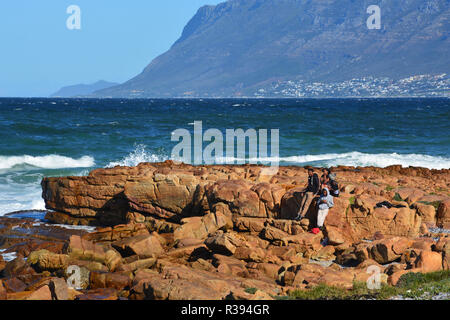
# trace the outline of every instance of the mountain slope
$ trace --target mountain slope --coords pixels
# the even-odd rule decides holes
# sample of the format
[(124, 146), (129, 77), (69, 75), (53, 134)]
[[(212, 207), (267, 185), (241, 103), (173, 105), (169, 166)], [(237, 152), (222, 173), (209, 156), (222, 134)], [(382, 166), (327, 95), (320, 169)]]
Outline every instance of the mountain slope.
[[(252, 95), (258, 87), (280, 80), (331, 81), (343, 81), (358, 77), (388, 77), (396, 79), (413, 75), (446, 73), (450, 72), (449, 37), (450, 6), (448, 0), (404, 0), (400, 5), (397, 1), (383, 0), (230, 0), (215, 6), (203, 6), (186, 26), (179, 40), (165, 53), (155, 59), (137, 76), (121, 85), (97, 92), (95, 96), (132, 97), (215, 96), (229, 96)], [(367, 8), (376, 2), (381, 7), (382, 25), (380, 30), (367, 30), (366, 21), (369, 16), (366, 12)]]
[(118, 85), (118, 83), (109, 82), (101, 80), (92, 84), (80, 84), (69, 86), (64, 87), (59, 90), (50, 96), (53, 97), (62, 97), (66, 98), (67, 97), (84, 96), (89, 95), (96, 91), (112, 87)]

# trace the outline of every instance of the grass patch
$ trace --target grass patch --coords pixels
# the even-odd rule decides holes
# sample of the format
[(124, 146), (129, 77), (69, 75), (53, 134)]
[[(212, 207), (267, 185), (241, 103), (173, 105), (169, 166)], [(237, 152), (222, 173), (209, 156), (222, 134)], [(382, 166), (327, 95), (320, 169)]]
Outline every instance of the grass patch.
[(397, 291), (395, 287), (384, 285), (378, 290), (371, 290), (367, 288), (367, 284), (364, 282), (354, 282), (353, 289), (349, 290), (338, 287), (329, 286), (325, 284), (320, 284), (309, 290), (299, 290), (292, 292), (290, 296), (292, 299), (307, 300), (349, 300), (372, 299), (378, 299), (383, 300), (388, 298), (397, 294)]
[(349, 201), (350, 205), (354, 205), (355, 203), (355, 198), (353, 195), (350, 199), (349, 197)]
[(369, 290), (365, 282), (355, 282), (352, 290), (347, 290), (343, 288), (330, 286), (323, 284), (318, 285), (311, 289), (307, 290), (297, 290), (292, 292), (289, 296), (284, 298), (304, 300), (349, 300), (372, 299), (385, 300), (400, 295), (406, 298), (419, 299), (430, 299), (434, 296), (440, 293), (450, 293), (450, 271), (442, 271), (424, 274), (420, 273), (409, 273), (402, 276), (396, 286), (382, 285), (379, 290)]
[(404, 201), (398, 193), (396, 193), (393, 199), (393, 200), (398, 201)]
[(244, 291), (247, 293), (251, 294), (255, 294), (256, 293), (258, 289), (256, 288), (246, 288)]
[(432, 205), (437, 211), (439, 206), (441, 202), (442, 201), (431, 201), (433, 202), (427, 201), (417, 201), (420, 203), (427, 205)]
[(402, 292), (401, 295), (408, 298), (418, 299), (416, 298), (425, 299), (429, 299), (435, 295), (442, 293), (450, 293), (450, 270), (442, 271), (424, 274), (420, 273), (410, 273), (406, 274), (401, 277), (397, 286)]
[(396, 188), (390, 185), (387, 185), (385, 189), (385, 190), (389, 192), (390, 191), (394, 190)]
[(400, 278), (398, 282), (397, 287), (402, 288), (407, 288), (411, 289), (430, 282), (438, 282), (448, 280), (450, 280), (450, 270), (445, 270), (429, 273), (415, 273), (411, 272), (404, 275)]

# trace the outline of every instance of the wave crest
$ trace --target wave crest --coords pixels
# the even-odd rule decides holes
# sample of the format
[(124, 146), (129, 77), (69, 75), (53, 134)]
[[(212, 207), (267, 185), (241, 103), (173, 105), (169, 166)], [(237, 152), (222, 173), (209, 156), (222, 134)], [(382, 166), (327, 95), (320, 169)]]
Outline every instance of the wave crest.
[(393, 165), (401, 165), (404, 167), (412, 166), (417, 167), (422, 167), (430, 169), (446, 169), (450, 168), (450, 158), (449, 158), (419, 154), (408, 154), (388, 153), (372, 154), (357, 152), (349, 152), (351, 153), (333, 154), (312, 155), (282, 158), (282, 161), (293, 162), (322, 162), (328, 166), (335, 166), (339, 165), (352, 166), (364, 166), (385, 167)]
[(10, 169), (16, 166), (23, 165), (29, 165), (35, 167), (46, 169), (78, 168), (91, 167), (95, 166), (95, 161), (93, 157), (88, 156), (84, 156), (78, 159), (57, 155), (35, 156), (23, 155), (21, 156), (0, 156), (0, 169)]
[(117, 166), (136, 166), (141, 163), (145, 162), (149, 162), (153, 163), (158, 162), (162, 162), (168, 159), (168, 157), (161, 155), (155, 154), (148, 151), (147, 150), (145, 145), (139, 144), (141, 145), (136, 145), (135, 149), (129, 154), (125, 157), (119, 161), (111, 162), (105, 167), (110, 168)]
[[(450, 158), (438, 156), (434, 156), (419, 154), (409, 154), (387, 153), (374, 154), (355, 152), (345, 153), (336, 153), (313, 155), (306, 155), (282, 157), (271, 157), (252, 159), (245, 159), (260, 162), (266, 162), (291, 164), (296, 165), (313, 165), (327, 167), (331, 167), (341, 165), (345, 166), (364, 167), (368, 166), (381, 167), (385, 167), (393, 165), (401, 165), (404, 167), (414, 166), (415, 167), (422, 167), (430, 169), (450, 169)], [(226, 163), (244, 159), (234, 158), (224, 158), (217, 158), (217, 163)]]

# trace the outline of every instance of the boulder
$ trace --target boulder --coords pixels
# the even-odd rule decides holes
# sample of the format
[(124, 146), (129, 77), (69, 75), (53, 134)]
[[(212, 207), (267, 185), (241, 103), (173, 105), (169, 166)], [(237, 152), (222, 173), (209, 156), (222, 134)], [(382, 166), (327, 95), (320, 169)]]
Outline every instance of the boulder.
[(242, 246), (235, 249), (234, 255), (237, 259), (242, 260), (248, 262), (262, 262), (266, 261), (266, 257), (267, 255), (265, 250), (261, 248), (255, 247), (244, 247)]
[(120, 263), (122, 258), (118, 252), (112, 248), (105, 245), (97, 244), (74, 235), (70, 237), (68, 251), (70, 258), (75, 259), (85, 260), (99, 262), (107, 266), (110, 271), (114, 271)]
[(157, 236), (153, 235), (139, 235), (137, 236), (131, 237), (121, 240), (112, 243), (113, 248), (119, 251), (123, 256), (127, 256), (136, 255), (144, 259), (153, 257), (162, 254), (164, 250)]
[(438, 208), (437, 213), (437, 225), (442, 228), (449, 229), (450, 229), (450, 200), (446, 200), (441, 202)]
[(241, 232), (248, 232), (256, 234), (259, 234), (264, 228), (268, 220), (265, 218), (253, 218), (237, 216), (233, 216), (233, 224), (235, 229)]
[(354, 237), (357, 239), (370, 238), (376, 232), (386, 235), (394, 236), (415, 237), (419, 236), (419, 229), (422, 222), (421, 216), (414, 210), (407, 207), (397, 208), (376, 208), (375, 206), (378, 201), (383, 199), (369, 198), (365, 196), (355, 198), (355, 204), (351, 206), (347, 213), (347, 219), (353, 231)]
[(12, 277), (14, 278), (10, 278), (3, 280), (3, 283), (4, 287), (8, 293), (13, 293), (18, 292), (25, 291), (25, 290), (27, 286), (25, 283), (16, 277)]
[(415, 202), (421, 198), (425, 195), (423, 191), (419, 189), (411, 187), (403, 187), (395, 189), (394, 188), (394, 192), (396, 192), (400, 197), (402, 199), (408, 203), (410, 205)]
[(205, 239), (211, 234), (222, 228), (232, 225), (231, 218), (230, 217), (218, 212), (213, 214), (212, 212), (200, 217), (196, 217), (183, 219), (183, 224), (178, 228), (174, 232), (174, 239), (175, 241), (187, 238), (196, 239)]
[(197, 281), (195, 283), (191, 281), (183, 279), (172, 279), (154, 278), (146, 281), (144, 292), (147, 299), (156, 300), (220, 300), (224, 297), (217, 292), (217, 291), (201, 282)]
[(332, 246), (326, 246), (311, 254), (310, 257), (311, 259), (319, 261), (331, 261), (336, 259), (334, 258), (336, 258), (334, 254), (335, 252), (335, 248)]
[(128, 203), (123, 196), (124, 185), (128, 177), (134, 170), (137, 175), (138, 169), (100, 169), (92, 171), (88, 177), (43, 178), (42, 183), (43, 195), (47, 208), (59, 214), (47, 214), (47, 218), (51, 221), (58, 223), (64, 222), (90, 225), (94, 224), (113, 225), (125, 222), (125, 214), (129, 207)]
[(227, 255), (231, 255), (235, 254), (237, 241), (231, 234), (220, 231), (205, 240), (205, 244), (212, 252)]
[(327, 225), (326, 228), (326, 234), (328, 239), (328, 243), (332, 245), (340, 245), (346, 242), (346, 238), (341, 231), (341, 230), (335, 227)]
[(278, 279), (279, 269), (280, 271), (280, 266), (276, 264), (270, 263), (258, 263), (256, 268), (260, 271), (266, 276), (270, 278), (275, 280)]
[(52, 300), (52, 295), (50, 289), (48, 285), (45, 285), (30, 294), (26, 299), (27, 300)]
[(394, 286), (395, 286), (399, 283), (398, 282), (403, 275), (410, 273), (415, 273), (422, 272), (422, 270), (420, 269), (408, 269), (406, 270), (400, 270), (395, 272), (388, 277), (388, 283)]
[(436, 223), (436, 209), (433, 205), (421, 203), (418, 202), (413, 205), (414, 207), (422, 218), (422, 222), (426, 223), (430, 223), (431, 225), (435, 225)]
[(148, 215), (151, 215), (166, 219), (172, 219), (176, 220), (180, 218), (185, 210), (189, 209), (193, 201), (195, 193), (200, 182), (196, 176), (180, 172), (177, 174), (173, 173), (163, 174), (158, 172), (151, 176), (145, 178), (135, 179), (126, 183), (124, 187), (124, 194), (127, 199), (132, 210)]
[(129, 276), (123, 274), (106, 272), (90, 272), (90, 289), (113, 288), (119, 291), (123, 290), (131, 286), (131, 280)]
[(147, 269), (153, 267), (156, 263), (156, 258), (141, 259), (136, 256), (132, 256), (134, 257), (128, 257), (132, 259), (130, 259), (126, 258), (122, 260), (122, 262), (118, 268), (118, 271), (127, 272), (134, 272), (141, 269)]
[(260, 234), (262, 238), (271, 241), (277, 241), (275, 240), (283, 241), (283, 239), (288, 238), (290, 235), (287, 233), (277, 228), (270, 226), (266, 226), (261, 232), (261, 234)]
[(291, 189), (284, 194), (281, 200), (281, 206), (280, 219), (292, 219), (296, 218), (300, 207), (302, 196), (301, 198), (301, 193), (304, 191), (305, 187), (296, 187)]
[(412, 242), (410, 239), (402, 237), (394, 237), (392, 238), (384, 239), (374, 242), (370, 249), (370, 253), (369, 257), (374, 260), (381, 264), (384, 264), (392, 262), (400, 258), (407, 248), (411, 246)]
[(147, 228), (144, 223), (130, 223), (126, 224), (122, 224), (111, 227), (97, 228), (95, 232), (88, 233), (83, 236), (83, 239), (94, 242), (109, 242), (116, 241), (124, 239), (141, 235), (149, 235)]
[(34, 251), (28, 256), (28, 262), (32, 264), (37, 270), (42, 271), (46, 270), (53, 271), (61, 269), (66, 269), (68, 265), (69, 261), (69, 255), (59, 254), (53, 253), (47, 250), (43, 249), (44, 250)]
[(443, 268), (442, 254), (438, 253), (439, 252), (426, 251), (422, 251), (418, 257), (416, 259), (414, 263), (415, 268), (419, 269), (424, 273), (438, 271), (442, 270)]
[(3, 271), (3, 276), (6, 277), (12, 277), (24, 275), (31, 275), (36, 274), (35, 270), (31, 267), (29, 263), (27, 263), (23, 257), (19, 255), (18, 257), (6, 263), (6, 264)]
[(51, 292), (52, 299), (55, 300), (70, 300), (69, 289), (67, 283), (64, 279), (60, 278), (54, 278), (50, 280), (49, 284), (49, 288)]
[(214, 254), (213, 257), (212, 263), (217, 270), (218, 273), (240, 276), (241, 277), (246, 277), (248, 274), (248, 270), (246, 269), (245, 262), (237, 259), (233, 257), (224, 256), (219, 254)]

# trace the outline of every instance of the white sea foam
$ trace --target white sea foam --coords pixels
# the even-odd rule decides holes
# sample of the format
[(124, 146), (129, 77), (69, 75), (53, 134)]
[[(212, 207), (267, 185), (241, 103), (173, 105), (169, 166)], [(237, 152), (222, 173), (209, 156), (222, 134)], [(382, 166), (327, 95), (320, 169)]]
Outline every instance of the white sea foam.
[[(22, 156), (0, 156), (0, 215), (12, 212), (26, 210), (45, 210), (45, 204), (42, 198), (42, 191), (40, 183), (45, 174), (37, 169), (64, 169), (69, 168), (72, 172), (74, 168), (89, 168), (95, 165), (94, 157), (84, 156), (78, 159), (57, 155), (35, 156), (24, 155)], [(86, 173), (86, 169), (82, 169), (79, 173)], [(71, 172), (71, 176), (76, 174)], [(28, 171), (31, 167), (32, 172)]]
[(45, 226), (58, 227), (70, 230), (81, 230), (90, 233), (94, 232), (96, 229), (96, 227), (90, 226), (83, 226), (73, 225), (55, 224), (45, 224)]
[(0, 216), (7, 213), (25, 210), (45, 210), (45, 204), (42, 198), (42, 191), (40, 185), (40, 180), (36, 180), (36, 182), (24, 184), (12, 183), (0, 186)]
[(89, 156), (84, 156), (78, 159), (76, 159), (59, 155), (31, 156), (27, 155), (20, 156), (0, 156), (0, 169), (9, 169), (15, 166), (20, 165), (28, 165), (40, 168), (49, 169), (76, 168), (91, 167), (95, 165), (94, 158)]
[[(274, 163), (278, 162), (280, 165), (287, 164), (295, 164), (299, 165), (310, 164), (321, 166), (335, 166), (339, 165), (352, 166), (363, 166), (386, 167), (392, 165), (401, 165), (404, 167), (412, 166), (433, 169), (450, 169), (450, 158), (445, 157), (416, 154), (407, 154), (387, 153), (373, 154), (357, 152), (340, 153), (336, 153), (313, 155), (306, 155), (283, 157), (271, 157), (252, 159), (249, 160), (260, 162), (270, 162)], [(243, 160), (236, 158), (218, 158), (216, 163), (228, 163), (232, 160)]]
[(168, 159), (168, 157), (161, 155), (155, 154), (148, 151), (147, 150), (145, 145), (139, 144), (141, 145), (137, 145), (133, 151), (125, 157), (119, 161), (111, 162), (107, 165), (108, 168), (116, 166), (136, 166), (140, 163), (147, 162), (160, 162), (164, 161)]

